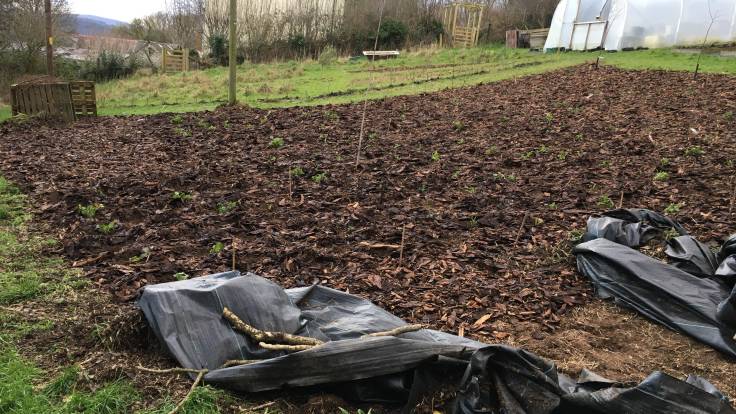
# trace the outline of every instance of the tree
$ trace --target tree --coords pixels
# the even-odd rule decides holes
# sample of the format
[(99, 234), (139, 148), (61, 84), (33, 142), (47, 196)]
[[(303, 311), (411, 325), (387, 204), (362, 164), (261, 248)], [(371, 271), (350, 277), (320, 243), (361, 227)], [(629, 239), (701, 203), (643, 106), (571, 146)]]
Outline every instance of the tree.
[[(45, 48), (46, 41), (44, 7), (44, 0), (0, 0), (0, 10), (2, 10), (2, 24), (0, 24), (0, 47), (11, 49), (23, 52), (23, 70), (27, 73), (33, 73), (40, 62), (41, 53)], [(63, 42), (66, 35), (72, 32), (74, 27), (74, 20), (69, 11), (68, 0), (52, 0), (52, 21), (55, 43)]]

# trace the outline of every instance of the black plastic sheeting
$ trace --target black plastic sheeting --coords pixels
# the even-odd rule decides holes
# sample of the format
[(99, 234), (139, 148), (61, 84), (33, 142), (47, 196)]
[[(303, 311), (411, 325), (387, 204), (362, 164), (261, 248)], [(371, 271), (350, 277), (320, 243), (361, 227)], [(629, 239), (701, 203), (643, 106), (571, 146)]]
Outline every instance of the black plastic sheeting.
[[(589, 219), (583, 242), (574, 248), (579, 271), (592, 280), (599, 296), (603, 298), (613, 298), (616, 302), (674, 330), (691, 336), (731, 357), (736, 357), (736, 270), (736, 235), (729, 237), (716, 255), (708, 247), (687, 234), (684, 228), (674, 221), (655, 212), (641, 209), (620, 209), (605, 213), (603, 217)], [(668, 229), (673, 229), (680, 235), (669, 240), (665, 252), (671, 263), (656, 260), (634, 249), (640, 246)]]
[[(630, 388), (585, 371), (577, 382), (559, 373), (553, 364), (529, 352), (501, 345), (489, 345), (433, 330), (423, 330), (394, 337), (360, 338), (365, 334), (403, 326), (405, 322), (364, 299), (321, 286), (285, 290), (265, 279), (251, 274), (242, 276), (236, 271), (188, 280), (147, 286), (138, 302), (150, 326), (165, 348), (182, 367), (211, 370), (204, 378), (206, 383), (238, 391), (252, 392), (310, 386), (337, 393), (354, 401), (403, 404), (406, 412), (428, 392), (449, 381), (459, 384), (459, 392), (453, 406), (455, 412), (464, 414), (477, 413), (713, 413), (736, 414), (725, 397), (706, 380), (695, 376), (683, 381), (655, 372), (639, 385)], [(264, 350), (233, 328), (222, 316), (223, 307), (228, 307), (246, 322), (261, 329), (291, 333), (322, 339), (326, 344), (308, 350), (289, 354)], [(219, 369), (225, 361), (233, 359), (261, 360), (247, 365)]]

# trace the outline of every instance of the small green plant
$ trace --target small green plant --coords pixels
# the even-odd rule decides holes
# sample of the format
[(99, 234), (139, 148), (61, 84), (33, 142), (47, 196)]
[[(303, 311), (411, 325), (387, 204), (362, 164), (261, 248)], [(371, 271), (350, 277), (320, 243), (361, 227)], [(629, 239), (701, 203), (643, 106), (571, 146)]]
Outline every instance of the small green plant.
[(211, 248), (209, 252), (211, 253), (209, 254), (218, 254), (223, 251), (225, 246), (224, 245), (222, 242), (216, 242)]
[(665, 171), (660, 171), (655, 174), (654, 179), (656, 181), (667, 181), (669, 178), (669, 173)]
[(679, 213), (681, 206), (680, 204), (672, 203), (670, 203), (664, 210), (665, 214), (672, 215)]
[(524, 160), (528, 160), (532, 158), (536, 155), (536, 152), (533, 150), (532, 150), (522, 153), (521, 158)]
[(466, 192), (470, 193), (471, 194), (475, 194), (477, 192), (477, 188), (474, 186), (468, 186), (470, 187), (466, 187)]
[(535, 226), (539, 226), (543, 224), (544, 224), (544, 220), (542, 218), (538, 217), (534, 217), (533, 220), (533, 222)]
[(183, 123), (183, 119), (182, 115), (179, 114), (172, 116), (171, 120), (170, 120), (173, 125), (180, 125)]
[(662, 158), (660, 161), (660, 166), (665, 167), (669, 166), (670, 164), (670, 160), (667, 158)]
[(283, 138), (277, 137), (271, 140), (269, 144), (269, 147), (276, 149), (280, 148), (284, 146), (284, 142)]
[(460, 170), (456, 170), (452, 173), (451, 177), (453, 180), (457, 180), (459, 178)]
[(695, 145), (697, 146), (692, 146), (686, 149), (685, 151), (685, 155), (688, 156), (698, 157), (704, 154), (704, 150), (701, 146)]
[(230, 128), (229, 127), (229, 120), (225, 120), (223, 123), (223, 127), (226, 129)]
[(469, 224), (468, 222), (469, 227), (474, 228), (478, 227), (478, 219), (476, 215), (472, 215), (469, 219)]
[(87, 218), (94, 218), (99, 210), (103, 208), (104, 206), (98, 203), (86, 205), (78, 205), (77, 209), (80, 215)]
[(171, 196), (172, 200), (182, 202), (186, 202), (191, 200), (192, 199), (192, 195), (186, 192), (175, 191)]
[(673, 239), (681, 235), (679, 233), (676, 229), (672, 228), (668, 228), (662, 235), (664, 240), (668, 242)]
[(217, 208), (218, 213), (221, 214), (226, 214), (230, 212), (236, 208), (238, 204), (237, 201), (225, 201), (227, 202), (222, 202), (218, 203)]
[(367, 138), (370, 140), (376, 140), (374, 139), (378, 138), (378, 133), (374, 132), (372, 132), (368, 134)]
[(436, 150), (432, 153), (431, 158), (431, 159), (433, 162), (437, 162), (440, 161), (441, 157), (439, 152)]
[(313, 181), (318, 184), (319, 184), (326, 179), (326, 173), (322, 172), (320, 173), (315, 175), (311, 177), (312, 181)]
[(182, 136), (182, 137), (186, 138), (191, 136), (191, 132), (190, 132), (184, 128), (178, 127), (174, 129), (174, 132), (178, 135)]
[(289, 170), (289, 174), (294, 177), (300, 177), (305, 175), (305, 173), (301, 167), (295, 167)]
[(611, 162), (609, 160), (605, 160), (600, 162), (600, 166), (603, 168), (609, 168), (611, 166)]
[(486, 156), (490, 156), (496, 154), (498, 151), (496, 146), (494, 145), (485, 150), (485, 154)]
[(545, 145), (541, 145), (537, 150), (537, 153), (540, 154), (545, 154), (550, 150)]
[(725, 113), (724, 116), (723, 116), (726, 121), (730, 121), (729, 122), (734, 120), (734, 113), (733, 111), (729, 111)]
[(146, 261), (150, 258), (151, 254), (151, 249), (148, 247), (146, 247), (142, 249), (141, 253), (130, 258), (129, 261), (132, 263), (138, 263), (145, 260)]
[(545, 113), (545, 119), (547, 123), (552, 123), (554, 120), (554, 116), (553, 114), (548, 112), (549, 113)]
[(334, 121), (338, 119), (339, 117), (337, 112), (333, 110), (328, 110), (324, 112), (324, 117), (329, 120), (332, 121)]
[(575, 135), (574, 139), (577, 141), (582, 141), (584, 139), (584, 135), (581, 133), (579, 133)]
[(200, 120), (197, 125), (201, 128), (203, 129), (210, 130), (214, 130), (217, 128), (215, 126), (211, 125), (208, 121), (204, 120)]
[(454, 120), (452, 124), (452, 127), (454, 130), (459, 132), (464, 130), (465, 129), (465, 125), (463, 121), (458, 120)]
[(178, 272), (173, 275), (174, 277), (177, 281), (181, 281), (189, 279), (189, 275), (186, 273), (182, 272)]
[(547, 203), (547, 207), (552, 210), (556, 210), (558, 207), (557, 203), (556, 202), (552, 202), (548, 204)]
[(576, 244), (581, 241), (582, 237), (584, 233), (581, 230), (575, 229), (568, 232), (568, 240), (573, 243)]
[(568, 151), (566, 150), (562, 150), (564, 151), (560, 151), (557, 156), (557, 159), (561, 161), (565, 161), (568, 155)]
[(111, 222), (103, 224), (99, 224), (97, 227), (99, 231), (103, 234), (110, 234), (114, 232), (117, 229), (118, 225), (116, 221), (111, 221)]
[(614, 203), (608, 195), (603, 195), (599, 197), (597, 204), (602, 207), (610, 209), (614, 208)]

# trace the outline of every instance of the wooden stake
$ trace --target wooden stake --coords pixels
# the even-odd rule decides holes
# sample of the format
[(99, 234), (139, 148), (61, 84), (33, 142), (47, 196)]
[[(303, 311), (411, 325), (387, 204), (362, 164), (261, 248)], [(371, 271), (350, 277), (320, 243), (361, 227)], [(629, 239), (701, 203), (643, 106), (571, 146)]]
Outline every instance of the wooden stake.
[(528, 215), (528, 212), (525, 212), (523, 219), (517, 233), (516, 240), (515, 238), (514, 244), (517, 244), (522, 234), (523, 229)]
[(233, 237), (231, 249), (232, 257), (232, 271), (236, 271), (236, 239), (234, 238)]
[(402, 266), (405, 241), (406, 228), (406, 224), (404, 224), (402, 230), (402, 235), (401, 239), (400, 248), (399, 267), (401, 267)]
[(229, 105), (234, 105), (236, 102), (236, 72), (237, 58), (236, 54), (237, 40), (236, 26), (237, 12), (237, 0), (230, 0), (229, 15), (229, 90), (228, 101)]
[(54, 75), (53, 48), (52, 18), (52, 9), (51, 0), (45, 0), (45, 15), (46, 37), (46, 53), (47, 73), (50, 77)]
[(620, 198), (618, 206), (619, 209), (622, 208), (623, 203), (624, 193), (625, 192), (621, 191)]

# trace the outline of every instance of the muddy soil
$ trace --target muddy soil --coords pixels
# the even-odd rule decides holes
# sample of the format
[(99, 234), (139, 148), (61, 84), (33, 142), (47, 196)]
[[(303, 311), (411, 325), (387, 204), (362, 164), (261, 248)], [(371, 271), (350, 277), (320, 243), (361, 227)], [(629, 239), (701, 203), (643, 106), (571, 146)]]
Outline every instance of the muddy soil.
[[(688, 73), (589, 68), (584, 66), (486, 85), (372, 102), (368, 105), (365, 136), (358, 152), (362, 104), (266, 110), (237, 107), (194, 114), (115, 117), (82, 120), (71, 126), (45, 126), (32, 122), (0, 125), (0, 171), (29, 194), (35, 208), (35, 219), (62, 241), (62, 254), (101, 290), (111, 292), (120, 304), (132, 301), (144, 285), (231, 269), (255, 272), (289, 288), (319, 283), (363, 296), (407, 320), (486, 341), (525, 344), (545, 356), (566, 359), (573, 354), (537, 342), (563, 340), (580, 312), (599, 306), (587, 281), (577, 273), (569, 250), (589, 215), (616, 206), (666, 209), (696, 237), (715, 246), (733, 229), (736, 146), (736, 77), (702, 74), (696, 82)], [(729, 393), (733, 364), (717, 357), (699, 370)], [(625, 377), (642, 378), (658, 360), (666, 370), (673, 362), (655, 356), (676, 351), (666, 346), (653, 355), (655, 363), (626, 365)], [(93, 217), (81, 216), (79, 206), (99, 205)], [(600, 364), (606, 355), (587, 353), (587, 364)], [(653, 338), (629, 338), (647, 348)], [(667, 172), (666, 180), (654, 180), (658, 172)], [(611, 316), (623, 326), (630, 320)], [(631, 347), (620, 347), (621, 352), (636, 353)], [(615, 329), (603, 333), (616, 337)]]

